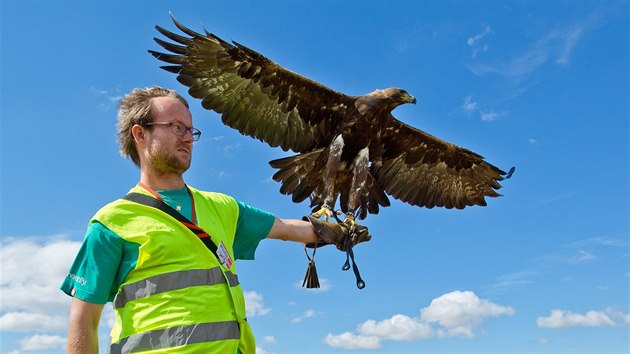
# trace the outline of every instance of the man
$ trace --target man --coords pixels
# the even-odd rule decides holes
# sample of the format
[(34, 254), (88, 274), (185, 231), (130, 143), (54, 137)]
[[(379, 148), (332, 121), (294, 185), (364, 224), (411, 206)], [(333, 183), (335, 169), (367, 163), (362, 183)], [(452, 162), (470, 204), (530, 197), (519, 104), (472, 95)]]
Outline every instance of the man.
[[(193, 127), (191, 114), (185, 99), (173, 91), (158, 87), (144, 89), (135, 89), (121, 100), (118, 117), (118, 134), (122, 156), (131, 158), (140, 169), (140, 182), (130, 191), (156, 202), (160, 200), (189, 220), (182, 222), (153, 206), (126, 199), (115, 200), (98, 211), (89, 224), (85, 240), (61, 289), (73, 298), (71, 305), (67, 353), (88, 354), (98, 352), (97, 329), (104, 304), (112, 300), (117, 320), (111, 332), (111, 354), (140, 352), (145, 353), (255, 353), (253, 333), (246, 321), (244, 298), (236, 273), (234, 259), (252, 259), (260, 239), (269, 238), (311, 244), (322, 240), (322, 228), (346, 234), (348, 230), (332, 223), (277, 218), (270, 214), (236, 201), (227, 195), (201, 191), (184, 184), (183, 173), (190, 167), (193, 144), (202, 133)], [(214, 251), (199, 238), (209, 234)]]

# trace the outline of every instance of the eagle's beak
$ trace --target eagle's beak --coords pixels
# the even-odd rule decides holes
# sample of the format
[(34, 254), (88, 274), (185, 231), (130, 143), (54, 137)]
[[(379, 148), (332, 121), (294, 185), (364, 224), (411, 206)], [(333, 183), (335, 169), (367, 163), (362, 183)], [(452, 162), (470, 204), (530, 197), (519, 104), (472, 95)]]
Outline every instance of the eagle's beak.
[(416, 98), (414, 96), (410, 95), (409, 94), (408, 100), (407, 102), (409, 103), (416, 104)]

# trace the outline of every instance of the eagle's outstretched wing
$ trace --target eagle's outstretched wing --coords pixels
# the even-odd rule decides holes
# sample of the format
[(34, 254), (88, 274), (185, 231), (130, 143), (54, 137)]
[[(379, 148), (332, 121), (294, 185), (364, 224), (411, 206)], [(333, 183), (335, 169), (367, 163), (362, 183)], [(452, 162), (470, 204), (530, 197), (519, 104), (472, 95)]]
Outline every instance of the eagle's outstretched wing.
[(469, 150), (444, 141), (392, 118), (382, 138), (382, 153), (380, 161), (374, 161), (371, 170), (380, 186), (389, 194), (395, 198), (412, 205), (423, 206), (428, 208), (441, 207), (462, 209), (467, 206), (478, 205), (486, 206), (485, 197), (494, 197), (501, 196), (495, 190), (501, 187), (498, 181), (511, 177), (512, 169), (507, 173), (483, 160), (483, 157)]
[(161, 66), (165, 70), (178, 74), (178, 81), (188, 87), (191, 96), (202, 100), (202, 107), (220, 113), (225, 124), (247, 135), (268, 143), (272, 147), (280, 146), (285, 151), (305, 152), (327, 144), (338, 123), (342, 120), (353, 101), (351, 97), (330, 89), (314, 81), (285, 69), (257, 52), (235, 42), (231, 44), (210, 33), (203, 35), (189, 29), (173, 19), (175, 25), (189, 37), (176, 34), (156, 25), (156, 29), (175, 44), (155, 38), (156, 43), (172, 53), (149, 52), (157, 58), (172, 65)]

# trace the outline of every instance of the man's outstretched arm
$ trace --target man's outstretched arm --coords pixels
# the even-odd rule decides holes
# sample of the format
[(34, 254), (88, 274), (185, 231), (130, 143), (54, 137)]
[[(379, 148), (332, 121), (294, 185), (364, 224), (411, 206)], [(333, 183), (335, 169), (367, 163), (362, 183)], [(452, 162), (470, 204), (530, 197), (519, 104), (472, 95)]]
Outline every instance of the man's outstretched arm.
[(267, 237), (268, 238), (290, 241), (299, 242), (304, 244), (309, 243), (316, 242), (318, 238), (310, 222), (296, 219), (285, 219), (275, 218), (274, 223)]

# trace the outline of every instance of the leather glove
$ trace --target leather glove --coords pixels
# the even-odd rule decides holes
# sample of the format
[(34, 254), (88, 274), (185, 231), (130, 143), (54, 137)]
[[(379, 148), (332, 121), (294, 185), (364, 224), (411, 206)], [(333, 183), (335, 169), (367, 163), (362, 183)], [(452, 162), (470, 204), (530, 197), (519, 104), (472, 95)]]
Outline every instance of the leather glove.
[(367, 227), (355, 223), (354, 229), (344, 222), (343, 223), (323, 221), (309, 215), (304, 217), (303, 220), (310, 222), (315, 232), (319, 238), (317, 242), (309, 243), (304, 246), (310, 248), (316, 248), (330, 244), (334, 244), (339, 250), (346, 252), (350, 248), (362, 242), (369, 241), (371, 238)]

